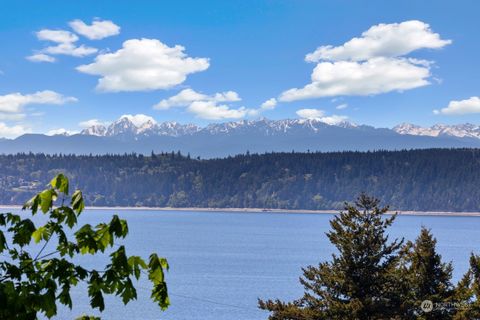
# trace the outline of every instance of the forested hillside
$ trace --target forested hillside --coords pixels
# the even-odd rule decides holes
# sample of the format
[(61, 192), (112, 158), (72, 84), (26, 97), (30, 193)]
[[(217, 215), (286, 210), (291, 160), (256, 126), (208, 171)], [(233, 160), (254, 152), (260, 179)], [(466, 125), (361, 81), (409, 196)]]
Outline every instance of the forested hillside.
[(223, 207), (282, 208), (293, 209), (340, 209), (344, 201), (353, 199), (363, 191), (375, 196), (390, 204), (394, 210), (480, 211), (480, 149), (429, 149), (427, 150), (359, 152), (313, 153), (291, 153), (249, 154), (219, 159), (202, 160), (171, 153), (146, 156), (133, 154), (121, 155), (87, 156), (30, 154), (0, 155), (0, 204), (21, 204), (44, 187), (50, 178), (61, 171), (71, 177), (73, 186), (84, 190), (87, 206)]

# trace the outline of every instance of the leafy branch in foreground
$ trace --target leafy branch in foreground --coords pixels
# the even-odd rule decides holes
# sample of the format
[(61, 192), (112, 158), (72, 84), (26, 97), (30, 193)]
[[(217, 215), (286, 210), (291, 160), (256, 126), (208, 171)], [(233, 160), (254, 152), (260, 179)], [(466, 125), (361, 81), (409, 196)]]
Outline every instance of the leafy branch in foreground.
[[(0, 213), (0, 277), (0, 319), (36, 319), (39, 312), (50, 318), (57, 314), (57, 303), (73, 308), (70, 289), (81, 281), (86, 282), (90, 299), (90, 306), (101, 311), (105, 309), (104, 294), (120, 296), (124, 304), (138, 297), (132, 279), (139, 279), (143, 269), (153, 285), (151, 297), (163, 310), (168, 307), (169, 301), (164, 271), (169, 269), (167, 260), (154, 253), (150, 255), (148, 263), (138, 256), (128, 256), (123, 245), (116, 245), (114, 241), (126, 237), (128, 233), (127, 222), (114, 215), (109, 223), (101, 223), (95, 226), (87, 224), (77, 228), (77, 219), (84, 209), (82, 192), (77, 190), (69, 197), (69, 181), (63, 174), (59, 174), (49, 183), (49, 188), (36, 195), (24, 205), (23, 210), (31, 210), (32, 216), (40, 212), (48, 216), (47, 223), (37, 227), (32, 220), (21, 215), (9, 213)], [(109, 253), (109, 262), (102, 270), (90, 269), (72, 262), (77, 255), (96, 254)], [(56, 249), (50, 253), (45, 250), (54, 245)]]

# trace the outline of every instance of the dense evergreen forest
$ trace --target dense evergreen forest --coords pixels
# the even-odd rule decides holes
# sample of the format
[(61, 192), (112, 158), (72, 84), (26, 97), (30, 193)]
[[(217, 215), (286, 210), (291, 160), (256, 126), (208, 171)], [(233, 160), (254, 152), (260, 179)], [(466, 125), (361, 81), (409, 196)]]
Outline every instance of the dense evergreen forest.
[(177, 153), (155, 154), (148, 156), (134, 154), (91, 156), (31, 154), (0, 155), (0, 204), (22, 204), (38, 191), (43, 189), (51, 177), (61, 172), (69, 176), (74, 187), (84, 190), (87, 206), (230, 207), (304, 209), (337, 209), (343, 207), (344, 202), (353, 199), (361, 192), (366, 192), (390, 204), (392, 209), (446, 211), (480, 211), (480, 149), (428, 149), (420, 150), (361, 152), (247, 154), (218, 159), (194, 159)]

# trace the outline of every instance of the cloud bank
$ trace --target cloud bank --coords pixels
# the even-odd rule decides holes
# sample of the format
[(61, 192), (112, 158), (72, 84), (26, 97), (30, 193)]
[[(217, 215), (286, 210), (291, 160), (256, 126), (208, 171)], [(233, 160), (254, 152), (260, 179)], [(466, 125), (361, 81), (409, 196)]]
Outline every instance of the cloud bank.
[(109, 20), (105, 20), (95, 19), (90, 26), (81, 20), (77, 19), (69, 22), (70, 27), (78, 34), (82, 35), (91, 40), (99, 40), (108, 37), (120, 34), (120, 27), (111, 21)]
[(443, 108), (439, 110), (433, 110), (434, 114), (455, 115), (462, 115), (467, 114), (480, 113), (480, 97), (474, 96), (468, 99), (457, 101), (450, 101), (447, 107)]
[(53, 91), (49, 90), (45, 90), (43, 91), (39, 91), (32, 94), (28, 94), (14, 93), (9, 94), (0, 96), (0, 113), (18, 113), (23, 111), (23, 107), (30, 104), (46, 104), (61, 105), (70, 102), (75, 102), (78, 100), (73, 97), (68, 97)]
[(175, 107), (184, 107), (188, 112), (193, 114), (199, 118), (210, 120), (241, 119), (241, 118), (258, 116), (262, 111), (274, 109), (277, 103), (276, 99), (272, 98), (264, 102), (260, 107), (255, 109), (243, 107), (235, 108), (231, 107), (228, 103), (241, 101), (241, 99), (237, 93), (233, 91), (222, 92), (211, 95), (200, 93), (189, 88), (181, 91), (178, 94), (167, 99), (162, 100), (152, 107), (157, 110), (166, 110)]
[(335, 125), (347, 120), (349, 118), (346, 116), (336, 115), (326, 116), (324, 111), (319, 109), (300, 109), (296, 111), (296, 113), (300, 118), (307, 119), (313, 119), (318, 120), (331, 125)]
[(330, 45), (318, 47), (313, 53), (306, 54), (305, 60), (309, 62), (317, 62), (322, 60), (339, 61), (343, 60), (362, 61), (377, 57), (397, 57), (406, 55), (416, 50), (425, 48), (434, 49), (439, 49), (453, 42), (450, 40), (443, 40), (438, 33), (433, 33), (429, 25), (421, 21), (414, 20), (399, 23), (385, 24), (381, 24), (375, 25), (363, 33), (361, 37), (356, 37), (339, 46), (335, 47)]
[(9, 126), (3, 122), (0, 122), (0, 137), (10, 138), (14, 138), (24, 134), (28, 133), (32, 131), (30, 129), (25, 127), (26, 126), (19, 125)]
[(89, 25), (81, 20), (77, 19), (69, 22), (70, 27), (77, 33), (65, 30), (42, 29), (36, 33), (37, 39), (41, 41), (53, 42), (56, 45), (51, 45), (44, 48), (31, 55), (26, 57), (28, 61), (37, 62), (47, 62), (51, 63), (57, 60), (51, 55), (64, 55), (76, 57), (83, 57), (97, 53), (99, 49), (83, 45), (78, 45), (76, 44), (79, 39), (79, 34), (91, 40), (99, 40), (111, 36), (116, 35), (120, 33), (120, 27), (111, 21), (96, 19)]
[(340, 46), (335, 47), (330, 45), (317, 48), (314, 52), (306, 55), (305, 61), (317, 63), (311, 75), (311, 83), (301, 88), (294, 88), (284, 91), (279, 98), (282, 102), (325, 97), (354, 95), (358, 96), (373, 95), (395, 91), (404, 91), (424, 86), (429, 84), (431, 61), (421, 60), (405, 57), (405, 55), (420, 49), (438, 49), (450, 44), (451, 40), (442, 40), (439, 34), (433, 32), (428, 24), (415, 20), (399, 23), (375, 25), (363, 33), (361, 37), (352, 39)]
[(96, 57), (93, 63), (77, 67), (77, 70), (83, 73), (100, 76), (97, 86), (97, 90), (108, 92), (133, 91), (147, 91), (171, 88), (184, 82), (189, 74), (206, 70), (209, 66), (209, 60), (205, 58), (195, 58), (189, 57), (184, 53), (185, 48), (179, 45), (170, 47), (155, 39), (144, 39), (134, 39), (128, 40), (123, 43), (123, 47), (115, 52), (101, 54)]

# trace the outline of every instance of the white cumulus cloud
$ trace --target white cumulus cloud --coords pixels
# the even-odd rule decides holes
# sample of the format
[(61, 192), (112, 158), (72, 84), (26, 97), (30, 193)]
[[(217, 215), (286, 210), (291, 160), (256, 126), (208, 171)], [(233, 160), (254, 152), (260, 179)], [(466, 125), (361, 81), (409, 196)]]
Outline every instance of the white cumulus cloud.
[(56, 45), (47, 47), (41, 51), (53, 55), (66, 55), (76, 57), (82, 57), (96, 53), (98, 49), (90, 47), (83, 45), (77, 46), (72, 43), (63, 43)]
[(451, 43), (451, 40), (443, 40), (438, 33), (434, 33), (426, 23), (416, 20), (411, 20), (399, 23), (385, 24), (374, 25), (366, 31), (362, 33), (361, 37), (351, 39), (342, 45), (336, 47), (329, 45), (319, 47), (312, 53), (306, 55), (306, 61), (313, 62), (324, 60), (338, 61), (343, 60), (362, 61), (377, 57), (394, 57), (403, 56), (413, 51), (424, 48), (435, 49), (441, 48)]
[(251, 110), (243, 107), (236, 109), (232, 109), (227, 105), (223, 104), (219, 105), (214, 101), (194, 101), (188, 106), (187, 110), (201, 118), (211, 120), (234, 119), (238, 119), (243, 118), (248, 115)]
[(73, 97), (67, 97), (54, 91), (48, 90), (40, 91), (31, 94), (12, 93), (10, 94), (0, 96), (0, 113), (18, 113), (22, 111), (24, 106), (31, 104), (46, 104), (61, 105), (70, 102), (75, 102), (78, 100)]
[[(77, 98), (65, 96), (53, 91), (47, 90), (40, 91), (30, 94), (12, 93), (4, 95), (0, 95), (0, 120), (11, 121), (18, 121), (23, 119), (27, 116), (24, 112), (24, 107), (28, 105), (40, 104), (61, 105), (70, 102), (76, 102)], [(22, 125), (16, 125), (10, 126), (0, 121), (0, 137), (6, 137), (11, 138), (30, 132), (30, 129)], [(29, 115), (31, 116), (35, 116), (39, 114), (34, 112)]]
[(80, 128), (88, 128), (94, 126), (102, 125), (106, 125), (108, 123), (99, 120), (97, 119), (91, 119), (89, 120), (83, 121), (78, 124)]
[(189, 88), (181, 91), (178, 94), (167, 99), (162, 100), (152, 107), (157, 110), (166, 110), (175, 107), (184, 107), (189, 112), (203, 119), (214, 120), (237, 119), (248, 117), (255, 117), (263, 111), (273, 109), (276, 105), (276, 99), (273, 98), (266, 101), (258, 109), (242, 107), (234, 108), (227, 103), (230, 103), (240, 101), (241, 99), (235, 91), (229, 91), (217, 93), (210, 95), (197, 92)]
[(328, 124), (333, 125), (340, 123), (347, 120), (349, 118), (346, 116), (336, 115), (326, 116), (324, 111), (319, 109), (300, 109), (296, 111), (296, 113), (300, 118), (307, 119), (313, 119), (321, 121)]
[(24, 134), (27, 133), (31, 132), (31, 130), (21, 125), (8, 126), (8, 125), (3, 122), (0, 122), (0, 137), (9, 138), (14, 138)]
[(77, 46), (76, 42), (79, 40), (78, 36), (70, 31), (62, 30), (56, 30), (44, 29), (37, 32), (36, 33), (38, 40), (56, 43), (40, 50), (36, 53), (27, 57), (28, 60), (34, 62), (54, 62), (56, 59), (50, 55), (66, 55), (76, 57), (82, 57), (96, 53), (99, 49), (83, 45)]
[(156, 121), (153, 117), (143, 114), (139, 114), (133, 115), (129, 114), (125, 114), (120, 117), (120, 119), (125, 118), (131, 121), (135, 126), (139, 127), (148, 122), (156, 123)]
[(302, 88), (294, 88), (281, 93), (280, 100), (287, 101), (347, 95), (371, 95), (395, 91), (401, 91), (424, 86), (429, 84), (430, 70), (424, 66), (414, 64), (405, 59), (391, 58), (375, 58), (362, 62), (347, 61), (329, 62), (320, 62), (315, 68), (311, 76), (312, 83), (309, 84)]
[(305, 61), (318, 63), (311, 74), (311, 82), (302, 88), (293, 88), (285, 91), (280, 95), (279, 100), (286, 101), (350, 95), (373, 95), (395, 91), (409, 90), (430, 84), (429, 79), (431, 75), (430, 70), (433, 62), (404, 56), (414, 51), (422, 48), (439, 49), (451, 43), (451, 40), (445, 40), (431, 30), (429, 25), (421, 21), (413, 20), (400, 23), (374, 25), (363, 33), (361, 37), (352, 39), (340, 46), (321, 46), (314, 52), (306, 55)]
[(146, 91), (171, 88), (182, 83), (186, 80), (187, 75), (206, 70), (209, 66), (209, 60), (205, 58), (195, 58), (189, 57), (184, 53), (185, 47), (178, 45), (170, 47), (155, 39), (147, 39), (133, 39), (125, 41), (122, 48), (112, 53), (99, 54), (93, 63), (77, 67), (78, 71), (88, 74), (100, 76), (97, 86), (97, 90), (113, 92), (126, 91)]
[(300, 109), (296, 111), (296, 113), (299, 117), (309, 119), (317, 119), (322, 117), (326, 114), (325, 113), (323, 110), (317, 109), (311, 109), (307, 108), (305, 109)]
[(321, 117), (319, 120), (323, 122), (331, 125), (335, 125), (343, 122), (347, 120), (348, 118), (347, 116), (337, 115), (333, 115), (329, 116)]
[(272, 99), (269, 99), (263, 103), (262, 102), (261, 109), (266, 110), (271, 110), (275, 108), (277, 104), (277, 100), (274, 98), (270, 98)]
[(162, 100), (153, 107), (154, 109), (161, 110), (166, 110), (172, 107), (185, 107), (196, 101), (202, 101), (225, 102), (233, 102), (241, 100), (239, 96), (236, 92), (232, 91), (228, 91), (220, 93), (217, 93), (211, 96), (199, 93), (189, 88), (181, 91), (178, 94), (167, 99)]
[(50, 130), (45, 134), (49, 136), (60, 135), (64, 135), (68, 136), (79, 133), (76, 131), (71, 131), (64, 128), (57, 128), (59, 129), (54, 129)]
[(432, 111), (436, 114), (453, 115), (459, 115), (476, 113), (480, 113), (480, 97), (474, 96), (468, 99), (457, 101), (450, 101), (447, 107), (443, 108), (439, 110)]
[(82, 35), (91, 40), (99, 40), (108, 37), (120, 34), (120, 27), (111, 21), (109, 20), (104, 20), (96, 19), (89, 25), (81, 20), (77, 19), (69, 22), (70, 27), (78, 34)]
[(52, 63), (56, 61), (55, 57), (53, 57), (49, 55), (41, 53), (37, 53), (26, 57), (27, 60), (34, 62), (47, 62)]
[(56, 30), (44, 29), (37, 32), (36, 35), (39, 40), (45, 41), (49, 41), (57, 43), (72, 43), (77, 41), (78, 40), (78, 36), (71, 32), (63, 30)]
[(337, 110), (342, 110), (347, 108), (348, 106), (348, 104), (344, 103), (345, 104), (341, 104), (337, 106), (336, 107)]

